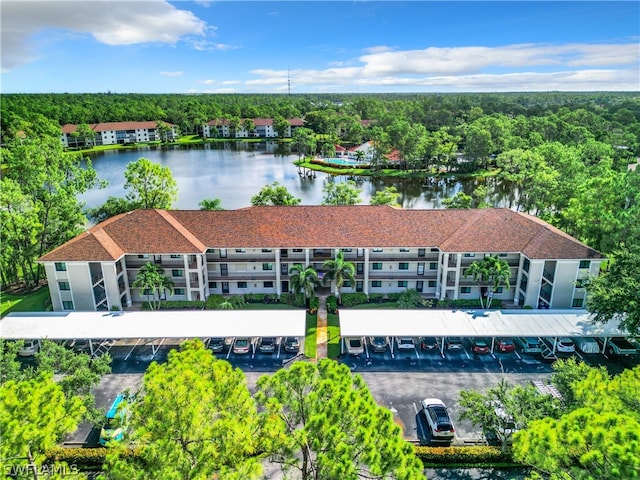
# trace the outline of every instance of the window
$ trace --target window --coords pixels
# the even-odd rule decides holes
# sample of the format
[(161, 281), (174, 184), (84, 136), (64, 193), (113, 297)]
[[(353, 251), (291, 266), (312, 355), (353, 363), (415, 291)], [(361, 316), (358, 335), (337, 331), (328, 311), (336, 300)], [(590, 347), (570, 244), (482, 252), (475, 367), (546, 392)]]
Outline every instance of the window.
[(418, 263), (417, 270), (417, 274), (420, 275), (424, 275), (425, 268), (425, 264), (422, 262), (420, 263)]
[(183, 288), (174, 288), (174, 295), (178, 296), (182, 296), (185, 295), (185, 289)]
[(350, 288), (351, 286), (351, 282), (348, 280), (344, 280), (343, 283), (343, 287)]
[(501, 253), (500, 252), (499, 257), (506, 257), (509, 255), (506, 253)]
[(67, 270), (66, 265), (66, 263), (62, 262), (56, 262), (55, 265), (55, 270), (58, 271), (65, 271)]
[(303, 249), (293, 249), (291, 250), (295, 253), (302, 253), (303, 251)]
[(341, 251), (345, 253), (350, 253), (352, 252), (352, 248), (342, 248)]
[(405, 288), (408, 286), (408, 281), (404, 280), (400, 280), (402, 281), (398, 281), (398, 287)]
[(500, 286), (496, 288), (494, 292), (496, 294), (501, 294), (503, 293), (503, 289), (504, 287), (502, 286)]
[(238, 253), (244, 253), (247, 251), (244, 249), (235, 249), (235, 252)]
[(475, 254), (473, 253), (464, 253), (464, 257), (466, 258), (470, 258), (475, 257)]
[(172, 272), (172, 276), (175, 277), (183, 277), (184, 275), (184, 271), (181, 269), (173, 269)]
[(144, 289), (143, 291), (143, 295), (146, 296), (150, 296), (154, 294), (153, 290), (151, 289)]
[(271, 281), (267, 281), (263, 282), (263, 288), (273, 288), (273, 282)]
[(461, 287), (460, 289), (460, 293), (463, 294), (470, 294), (471, 292), (471, 287)]
[(528, 277), (524, 275), (523, 274), (520, 284), (520, 289), (524, 292), (526, 292), (528, 284)]
[(590, 267), (590, 261), (588, 260), (581, 260), (579, 264), (579, 268), (582, 269), (589, 269)]
[(64, 301), (62, 302), (63, 310), (74, 310), (74, 306), (73, 301)]
[(63, 281), (59, 282), (58, 281), (59, 290), (62, 291), (68, 291), (70, 290), (70, 286), (69, 282)]
[(172, 259), (177, 259), (181, 258), (181, 255), (177, 254), (171, 254), (170, 257)]
[(216, 289), (217, 287), (217, 282), (208, 282), (209, 288), (212, 289)]
[(430, 251), (433, 252), (439, 252), (439, 249), (437, 248), (431, 248)]
[(145, 259), (149, 258), (149, 255), (145, 254), (139, 254), (137, 257), (140, 259)]
[(246, 289), (247, 287), (247, 283), (246, 281), (242, 281), (237, 283), (237, 287), (240, 289)]
[(401, 248), (398, 250), (402, 253), (406, 253), (410, 252), (410, 249), (408, 248)]
[(584, 288), (585, 282), (586, 279), (577, 279), (575, 283), (576, 288)]
[(382, 264), (381, 262), (377, 262), (372, 264), (372, 270), (382, 270)]
[(272, 249), (268, 249), (264, 248), (260, 251), (262, 251), (262, 253), (272, 253)]
[(382, 287), (382, 282), (380, 281), (372, 281), (372, 287), (377, 288)]
[(399, 270), (408, 270), (409, 268), (409, 263), (407, 262), (400, 262), (399, 265)]
[(378, 248), (374, 248), (373, 250), (372, 248), (372, 252), (376, 253), (380, 253), (383, 252), (383, 249)]
[(433, 280), (429, 280), (431, 281), (428, 281), (428, 287), (431, 288), (435, 288), (437, 285), (437, 281)]
[(418, 257), (424, 257), (426, 253), (426, 249), (422, 248), (419, 248), (418, 251)]
[(525, 272), (529, 272), (530, 264), (530, 263), (529, 259), (525, 258), (523, 262), (523, 269)]
[(273, 263), (263, 263), (262, 266), (262, 270), (265, 271), (269, 271), (273, 270)]
[(364, 272), (364, 264), (362, 263), (357, 263), (356, 266), (356, 273), (359, 274), (363, 274)]
[(438, 263), (436, 262), (430, 262), (429, 265), (429, 269), (432, 270), (437, 270), (438, 268)]
[(574, 298), (572, 302), (572, 307), (576, 308), (580, 308), (583, 307), (584, 298)]

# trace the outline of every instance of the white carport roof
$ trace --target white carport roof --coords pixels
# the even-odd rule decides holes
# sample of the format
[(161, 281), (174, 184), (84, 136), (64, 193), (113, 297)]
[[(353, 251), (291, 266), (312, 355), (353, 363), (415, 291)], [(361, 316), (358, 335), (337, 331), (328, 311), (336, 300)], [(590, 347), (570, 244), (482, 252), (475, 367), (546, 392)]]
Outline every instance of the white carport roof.
[(101, 339), (180, 338), (289, 336), (300, 337), (305, 336), (305, 310), (205, 310), (203, 311), (146, 311), (124, 312), (45, 312), (11, 313), (0, 320), (0, 338), (11, 339), (34, 339), (38, 338), (61, 339)]
[(464, 311), (458, 310), (361, 310), (341, 309), (340, 314), (341, 337), (358, 336), (434, 336), (438, 337), (449, 336), (474, 337), (598, 337), (624, 336), (628, 334), (618, 328), (618, 322), (611, 322), (604, 324), (597, 324), (592, 321), (589, 313), (585, 311), (565, 310)]

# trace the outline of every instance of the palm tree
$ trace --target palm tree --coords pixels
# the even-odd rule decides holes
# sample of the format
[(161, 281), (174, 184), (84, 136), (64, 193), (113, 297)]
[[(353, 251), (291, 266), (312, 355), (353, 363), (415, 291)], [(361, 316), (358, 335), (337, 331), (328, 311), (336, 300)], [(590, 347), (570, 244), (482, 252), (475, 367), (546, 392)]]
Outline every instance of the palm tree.
[(336, 297), (340, 303), (340, 290), (346, 279), (350, 282), (355, 282), (355, 266), (353, 262), (345, 261), (344, 254), (340, 249), (337, 254), (335, 259), (326, 260), (323, 264), (323, 271), (325, 272), (323, 282), (325, 285), (335, 280), (336, 288)]
[[(141, 267), (131, 286), (143, 292), (147, 297), (147, 301), (151, 309), (155, 310), (159, 308), (162, 294), (169, 290), (173, 295), (174, 287), (174, 282), (169, 278), (164, 276), (164, 270), (153, 262), (148, 262)], [(153, 297), (154, 302), (151, 301)]]
[(362, 162), (365, 158), (365, 153), (361, 150), (356, 150), (355, 155), (355, 157), (358, 162)]
[[(486, 308), (490, 307), (495, 290), (503, 283), (510, 289), (510, 284), (509, 279), (511, 275), (511, 271), (507, 262), (496, 255), (483, 258), (481, 261), (475, 261), (470, 264), (468, 268), (464, 270), (464, 276), (472, 275), (475, 282), (479, 280), (480, 288), (480, 303), (482, 308)], [(483, 302), (483, 289), (486, 293), (487, 299), (487, 303), (486, 307)]]
[(309, 308), (311, 299), (315, 297), (315, 287), (319, 285), (318, 273), (316, 271), (313, 267), (309, 266), (305, 268), (300, 264), (294, 264), (289, 271), (290, 279), (293, 292), (296, 294), (304, 292), (306, 303), (306, 307)]

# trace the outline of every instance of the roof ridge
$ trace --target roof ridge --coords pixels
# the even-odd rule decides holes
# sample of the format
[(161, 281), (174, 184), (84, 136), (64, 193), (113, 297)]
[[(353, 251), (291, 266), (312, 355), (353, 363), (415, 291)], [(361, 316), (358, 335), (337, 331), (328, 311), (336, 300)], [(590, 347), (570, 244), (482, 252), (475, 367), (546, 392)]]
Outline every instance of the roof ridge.
[(487, 215), (487, 209), (471, 209), (478, 212), (472, 215), (465, 221), (463, 225), (454, 231), (445, 239), (441, 243), (441, 245), (446, 243), (453, 237), (463, 234), (471, 229), (476, 223)]
[(207, 248), (202, 241), (201, 241), (176, 218), (172, 216), (170, 212), (166, 210), (155, 209), (156, 212), (164, 219), (174, 228), (187, 240), (196, 248), (204, 252)]
[(91, 233), (101, 246), (115, 259), (120, 258), (125, 252), (109, 234), (99, 226), (97, 226), (91, 229)]

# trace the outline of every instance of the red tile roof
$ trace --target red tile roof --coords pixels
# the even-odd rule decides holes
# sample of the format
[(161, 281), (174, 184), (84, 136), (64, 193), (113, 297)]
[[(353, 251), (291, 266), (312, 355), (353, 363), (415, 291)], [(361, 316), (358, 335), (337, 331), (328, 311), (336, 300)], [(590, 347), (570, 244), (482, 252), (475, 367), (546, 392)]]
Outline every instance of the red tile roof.
[[(89, 126), (94, 132), (110, 131), (127, 130), (146, 129), (155, 130), (157, 127), (157, 121), (130, 121), (128, 122), (110, 122), (89, 124)], [(67, 134), (75, 132), (79, 125), (71, 124), (65, 124), (62, 128), (62, 133)], [(174, 125), (167, 122), (161, 122), (170, 127), (173, 127)]]
[(250, 207), (237, 210), (218, 211), (184, 210), (167, 211), (157, 210), (138, 210), (114, 217), (94, 227), (42, 257), (40, 261), (88, 261), (113, 260), (125, 254), (175, 254), (202, 253), (208, 248), (380, 248), (403, 247), (438, 248), (446, 252), (510, 253), (521, 252), (531, 259), (575, 259), (604, 258), (601, 254), (559, 230), (534, 217), (507, 209), (464, 209), (408, 210), (382, 206), (338, 206)]

